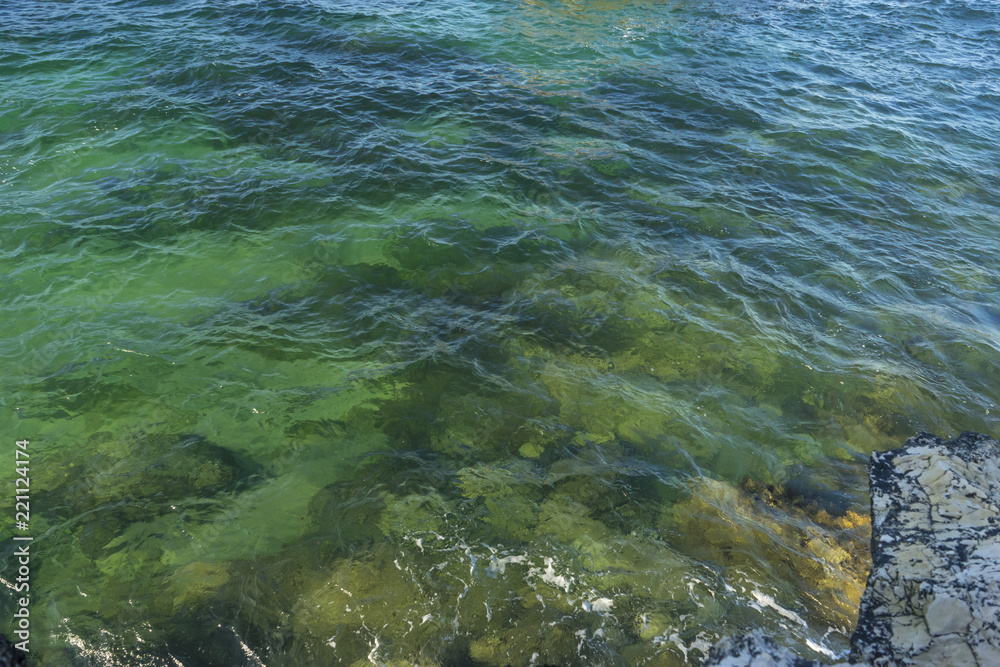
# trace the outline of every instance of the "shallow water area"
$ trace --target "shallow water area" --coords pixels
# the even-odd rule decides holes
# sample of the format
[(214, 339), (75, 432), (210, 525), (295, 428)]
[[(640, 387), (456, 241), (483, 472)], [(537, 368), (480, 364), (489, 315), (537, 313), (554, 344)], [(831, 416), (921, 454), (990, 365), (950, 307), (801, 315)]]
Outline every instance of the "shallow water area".
[[(1, 434), (31, 441), (31, 655), (37, 665), (697, 665), (720, 636), (761, 628), (807, 658), (843, 657), (869, 564), (866, 459), (920, 431), (1000, 433), (1000, 227), (998, 7), (961, 1), (820, 3), (527, 0), (520, 2), (161, 2), (126, 0), (106, 4), (15, 2), (0, 27), (0, 259)], [(3, 528), (3, 584), (14, 589), (14, 529)], [(2, 476), (11, 498), (16, 474), (9, 466)]]

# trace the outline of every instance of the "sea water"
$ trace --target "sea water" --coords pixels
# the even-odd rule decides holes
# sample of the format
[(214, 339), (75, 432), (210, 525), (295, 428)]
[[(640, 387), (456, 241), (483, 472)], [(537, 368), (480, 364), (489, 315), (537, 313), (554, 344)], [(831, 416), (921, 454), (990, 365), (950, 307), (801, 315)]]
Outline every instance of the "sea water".
[[(720, 636), (762, 629), (808, 658), (843, 656), (868, 568), (867, 457), (916, 433), (1000, 432), (1000, 82), (1000, 5), (973, 1), (332, 0), (47, 2), (10, 0), (0, 20), (0, 353), (0, 419), (8, 518), (2, 525), (6, 619), (18, 609), (17, 536), (30, 536), (30, 651), (37, 665), (697, 665)], [(15, 440), (30, 442), (30, 524), (14, 524)]]

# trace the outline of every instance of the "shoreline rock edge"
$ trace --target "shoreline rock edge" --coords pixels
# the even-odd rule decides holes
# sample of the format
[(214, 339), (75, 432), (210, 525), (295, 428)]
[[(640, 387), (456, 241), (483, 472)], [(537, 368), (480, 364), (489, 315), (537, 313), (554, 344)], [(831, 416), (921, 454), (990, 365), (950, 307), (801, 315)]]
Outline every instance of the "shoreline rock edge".
[[(1000, 442), (983, 434), (966, 432), (950, 442), (924, 432), (907, 440), (901, 448), (873, 454), (869, 463), (872, 527), (872, 567), (860, 605), (858, 623), (851, 639), (850, 661), (834, 666), (867, 665), (874, 667), (990, 667), (1000, 665)], [(702, 667), (823, 667), (826, 663), (803, 659), (760, 633), (722, 639), (711, 650)]]

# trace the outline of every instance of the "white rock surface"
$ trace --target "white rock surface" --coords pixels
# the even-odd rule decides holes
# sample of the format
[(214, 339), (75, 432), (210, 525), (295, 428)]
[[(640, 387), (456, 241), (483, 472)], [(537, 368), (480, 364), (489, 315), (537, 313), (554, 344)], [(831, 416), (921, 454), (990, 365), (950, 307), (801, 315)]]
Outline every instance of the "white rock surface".
[(1000, 443), (986, 436), (966, 432), (950, 443), (925, 433), (908, 440), (902, 449), (874, 454), (870, 466), (873, 517), (872, 570), (861, 602), (858, 626), (852, 638), (852, 659), (880, 667), (903, 665), (935, 667), (1000, 667), (1000, 558)]
[[(720, 640), (712, 649), (702, 667), (821, 667), (820, 663), (801, 659), (789, 650), (780, 646), (773, 640), (759, 634), (752, 634)], [(848, 663), (839, 663), (831, 667), (849, 667)]]

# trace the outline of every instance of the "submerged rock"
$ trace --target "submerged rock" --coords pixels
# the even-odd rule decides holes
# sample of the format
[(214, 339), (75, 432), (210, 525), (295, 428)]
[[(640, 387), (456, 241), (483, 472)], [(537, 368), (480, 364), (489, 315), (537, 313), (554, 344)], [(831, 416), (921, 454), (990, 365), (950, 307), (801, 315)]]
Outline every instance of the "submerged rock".
[[(870, 465), (873, 565), (861, 603), (858, 625), (852, 637), (851, 663), (876, 666), (981, 667), (1000, 664), (1000, 442), (981, 434), (965, 433), (949, 443), (927, 433), (908, 439), (901, 449), (873, 454)], [(753, 635), (723, 640), (714, 647), (704, 667), (812, 667), (821, 664), (802, 659), (763, 636)]]
[(704, 477), (695, 481), (691, 497), (666, 509), (661, 522), (662, 529), (676, 535), (672, 542), (682, 553), (723, 568), (733, 582), (747, 580), (746, 574), (765, 562), (770, 571), (764, 579), (779, 583), (785, 602), (792, 605), (802, 589), (823, 592), (814, 600), (807, 600), (797, 607), (806, 616), (802, 622), (841, 629), (845, 637), (854, 623), (867, 572), (867, 561), (863, 553), (870, 537), (867, 519), (850, 512), (834, 518), (825, 510), (795, 506), (775, 498), (769, 499), (722, 481)]
[(28, 663), (27, 660), (27, 654), (15, 647), (14, 643), (4, 635), (0, 634), (0, 667), (26, 667)]

